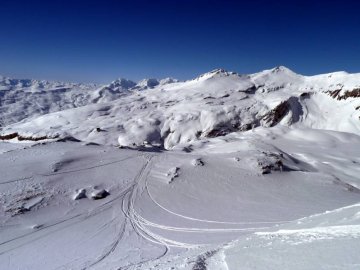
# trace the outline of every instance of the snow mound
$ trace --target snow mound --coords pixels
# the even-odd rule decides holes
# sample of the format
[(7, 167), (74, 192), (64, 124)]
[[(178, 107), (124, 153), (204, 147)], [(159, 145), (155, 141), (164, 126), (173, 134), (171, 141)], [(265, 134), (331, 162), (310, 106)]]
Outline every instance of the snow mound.
[(111, 194), (106, 190), (104, 189), (95, 189), (91, 194), (91, 198), (94, 200), (104, 199), (105, 198)]
[(86, 189), (79, 189), (74, 196), (73, 200), (74, 199), (75, 200), (79, 200), (87, 197), (86, 194)]
[(191, 162), (192, 165), (195, 166), (204, 166), (204, 163), (201, 158), (195, 158), (197, 159), (193, 159)]

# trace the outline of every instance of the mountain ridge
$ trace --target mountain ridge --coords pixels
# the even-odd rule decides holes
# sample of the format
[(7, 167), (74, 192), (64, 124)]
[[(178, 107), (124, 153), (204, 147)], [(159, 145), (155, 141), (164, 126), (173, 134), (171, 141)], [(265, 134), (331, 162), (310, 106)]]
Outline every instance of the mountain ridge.
[[(360, 134), (359, 118), (360, 74), (347, 74), (341, 73), (312, 76), (303, 76), (281, 66), (249, 75), (241, 75), (221, 69), (214, 70), (192, 80), (181, 82), (171, 80), (164, 83), (154, 79), (141, 81), (137, 84), (129, 80), (119, 79), (106, 86), (93, 90), (78, 88), (55, 91), (43, 91), (37, 94), (19, 91), (20, 100), (12, 99), (6, 101), (6, 96), (1, 96), (2, 107), (0, 115), (3, 124), (2, 137), (16, 132), (24, 137), (61, 137), (70, 135), (80, 140), (103, 144), (120, 145), (128, 147), (139, 147), (145, 143), (170, 149), (178, 145), (186, 145), (205, 138), (223, 136), (232, 132), (249, 130), (260, 126), (271, 127), (278, 125), (297, 126), (335, 130)], [(99, 133), (97, 129), (107, 131)], [(37, 105), (28, 104), (32, 102)]]

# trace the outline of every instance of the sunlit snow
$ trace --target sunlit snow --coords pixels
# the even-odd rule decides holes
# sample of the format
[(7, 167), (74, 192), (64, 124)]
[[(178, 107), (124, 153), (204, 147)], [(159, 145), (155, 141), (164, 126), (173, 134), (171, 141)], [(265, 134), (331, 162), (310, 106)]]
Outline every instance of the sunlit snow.
[(360, 269), (360, 75), (341, 72), (303, 77), (282, 66), (253, 74), (243, 75), (219, 69), (182, 83), (174, 79), (146, 79), (137, 83), (121, 78), (108, 85), (90, 85), (1, 78), (0, 83), (0, 269), (252, 269)]

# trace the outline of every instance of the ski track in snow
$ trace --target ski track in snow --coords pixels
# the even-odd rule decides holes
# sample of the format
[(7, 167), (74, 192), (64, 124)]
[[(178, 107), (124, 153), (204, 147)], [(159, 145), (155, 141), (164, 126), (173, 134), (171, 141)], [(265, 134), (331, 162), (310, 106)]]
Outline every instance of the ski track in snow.
[[(186, 250), (211, 248), (212, 244), (193, 244), (177, 241), (160, 235), (152, 231), (152, 228), (168, 231), (186, 233), (226, 233), (243, 232), (249, 234), (255, 233), (257, 236), (268, 239), (282, 239), (292, 244), (298, 244), (302, 241), (306, 241), (310, 242), (314, 239), (330, 239), (334, 237), (353, 237), (358, 238), (360, 234), (358, 226), (347, 227), (343, 226), (321, 227), (312, 229), (298, 230), (281, 230), (273, 232), (266, 232), (265, 230), (281, 224), (283, 226), (294, 221), (289, 220), (283, 221), (239, 222), (230, 222), (200, 219), (195, 218), (180, 214), (170, 210), (158, 203), (152, 195), (148, 177), (153, 167), (153, 163), (157, 162), (157, 154), (153, 153), (149, 154), (141, 154), (93, 166), (86, 166), (81, 168), (48, 174), (37, 174), (43, 176), (49, 176), (69, 174), (70, 173), (90, 170), (124, 162), (124, 161), (142, 157), (144, 163), (137, 173), (134, 179), (127, 184), (118, 194), (114, 195), (111, 199), (92, 210), (63, 219), (59, 219), (43, 226), (36, 230), (16, 237), (0, 243), (0, 247), (5, 246), (11, 242), (13, 248), (0, 251), (0, 255), (4, 255), (9, 252), (33, 243), (38, 240), (45, 238), (55, 232), (67, 229), (74, 225), (78, 224), (108, 210), (117, 209), (115, 217), (104, 224), (103, 227), (107, 227), (112, 224), (116, 224), (117, 232), (112, 242), (104, 247), (94, 260), (83, 263), (81, 269), (91, 269), (103, 262), (116, 250), (126, 231), (133, 231), (140, 237), (152, 244), (162, 246), (164, 249), (163, 253), (154, 258), (154, 257), (124, 266), (118, 269), (131, 269), (144, 266), (148, 263), (154, 261), (161, 261), (169, 252), (171, 248), (181, 248)], [(141, 216), (136, 209), (136, 202), (144, 198), (142, 196), (148, 196), (151, 202), (162, 210), (171, 215), (184, 219), (200, 223), (204, 223), (224, 225), (226, 227), (214, 228), (183, 227), (163, 225), (157, 222), (153, 222), (148, 219)], [(206, 269), (207, 260), (212, 256), (200, 255), (196, 260), (193, 269)], [(70, 267), (71, 262), (58, 267), (57, 269), (64, 269), (64, 267)], [(240, 225), (240, 228), (227, 228), (226, 225)], [(260, 227), (251, 227), (251, 225), (269, 225)], [(98, 228), (99, 232), (103, 228)], [(209, 254), (208, 251), (203, 254)]]
[(137, 213), (134, 207), (136, 201), (139, 195), (138, 194), (142, 192), (146, 189), (146, 177), (149, 172), (148, 166), (150, 167), (152, 156), (147, 160), (146, 166), (140, 171), (139, 175), (135, 181), (136, 184), (129, 194), (129, 198), (127, 208), (124, 204), (123, 210), (126, 215), (129, 219), (135, 231), (141, 236), (153, 243), (163, 245), (166, 249), (164, 255), (166, 254), (170, 247), (177, 247), (188, 248), (197, 247), (197, 245), (191, 245), (162, 237), (159, 235), (152, 232), (145, 226), (149, 224), (143, 223), (144, 219)]
[[(149, 196), (154, 203), (162, 209), (171, 214), (174, 215), (178, 216), (185, 219), (192, 220), (205, 223), (226, 224), (233, 225), (243, 225), (264, 224), (272, 224), (287, 223), (291, 221), (272, 221), (252, 222), (230, 222), (220, 221), (208, 220), (200, 219), (183, 215), (178, 213), (176, 213), (166, 208), (157, 202), (151, 194), (148, 185), (146, 185), (146, 189)], [(196, 230), (200, 231), (203, 229), (189, 228), (184, 228), (184, 230), (190, 230), (196, 231)], [(206, 231), (219, 231), (223, 230), (226, 231), (227, 229), (212, 229), (214, 230), (208, 229), (210, 230), (203, 230)], [(236, 231), (247, 230), (245, 229), (234, 229), (232, 230)], [(173, 229), (172, 228), (175, 230), (178, 228), (172, 227), (166, 227), (169, 229)], [(145, 221), (155, 226), (158, 225), (147, 221)], [(246, 228), (250, 230), (257, 228)], [(229, 229), (230, 232), (232, 229)]]
[[(0, 242), (0, 247), (19, 240), (22, 240), (21, 244), (7, 250), (1, 251), (0, 255), (3, 255), (8, 252), (32, 243), (35, 241), (45, 237), (55, 231), (67, 229), (67, 228), (91, 218), (102, 212), (115, 207), (117, 202), (122, 201), (118, 204), (121, 206), (129, 193), (132, 193), (139, 179), (142, 175), (143, 170), (148, 166), (148, 161), (147, 161), (136, 178), (133, 183), (131, 183), (122, 191), (110, 200), (89, 212), (85, 212), (65, 219), (60, 219), (50, 224), (41, 227), (35, 231), (21, 235), (3, 242)], [(127, 224), (127, 219), (123, 223), (114, 241), (104, 253), (95, 261), (82, 269), (88, 269), (105, 259), (107, 256), (115, 250), (123, 235)], [(115, 161), (94, 166), (73, 170), (49, 174), (38, 174), (42, 176), (50, 176), (82, 171), (106, 166), (139, 157), (138, 155)], [(60, 226), (59, 228), (54, 229), (52, 228)], [(30, 179), (34, 176), (26, 178), (26, 179)], [(7, 180), (4, 184), (9, 182)], [(113, 220), (109, 222), (115, 222)], [(59, 269), (63, 267), (62, 265)]]
[[(132, 184), (127, 188), (117, 196), (109, 201), (90, 211), (80, 214), (64, 219), (60, 219), (50, 224), (41, 227), (35, 231), (28, 233), (22, 235), (3, 242), (0, 242), (0, 246), (22, 239), (27, 238), (32, 238), (23, 243), (22, 243), (14, 248), (9, 250), (3, 251), (0, 254), (1, 255), (12, 250), (25, 245), (30, 244), (34, 241), (43, 238), (41, 237), (46, 237), (47, 234), (43, 234), (42, 233), (47, 230), (57, 226), (62, 225), (69, 222), (71, 224), (67, 224), (55, 230), (62, 230), (68, 227), (83, 221), (91, 218), (100, 213), (113, 207), (113, 203), (125, 196), (128, 190), (132, 188)], [(41, 236), (33, 238), (31, 237), (37, 234), (42, 234)], [(52, 231), (48, 233), (55, 232)]]

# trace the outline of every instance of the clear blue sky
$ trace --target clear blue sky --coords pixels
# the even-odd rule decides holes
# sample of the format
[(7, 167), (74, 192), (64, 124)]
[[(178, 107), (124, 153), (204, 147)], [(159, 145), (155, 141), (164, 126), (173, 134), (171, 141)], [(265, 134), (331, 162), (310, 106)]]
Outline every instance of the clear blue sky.
[(146, 77), (165, 77), (170, 76), (182, 79), (187, 79), (219, 67), (243, 73), (250, 73), (280, 65), (284, 65), (299, 73), (312, 74), (343, 70), (350, 72), (360, 72), (360, 5), (354, 1), (225, 1), (184, 0), (162, 1), (123, 1), (31, 0), (2, 0), (0, 6), (0, 74), (8, 76), (71, 81), (100, 82), (108, 82), (118, 77), (123, 77), (136, 80)]

